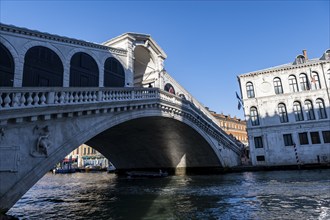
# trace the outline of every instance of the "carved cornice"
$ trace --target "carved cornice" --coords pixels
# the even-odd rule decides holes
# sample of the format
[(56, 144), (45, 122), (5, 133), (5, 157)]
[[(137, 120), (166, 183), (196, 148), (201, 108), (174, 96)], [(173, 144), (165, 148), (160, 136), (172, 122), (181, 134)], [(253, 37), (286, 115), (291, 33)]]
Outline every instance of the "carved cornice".
[(99, 44), (89, 42), (81, 40), (65, 37), (60, 36), (42, 32), (32, 30), (24, 28), (22, 28), (10, 25), (7, 25), (0, 23), (0, 31), (23, 35), (54, 41), (76, 45), (87, 47), (104, 50), (109, 51), (116, 54), (122, 55), (126, 55), (127, 51), (123, 49), (120, 49), (106, 46)]
[(254, 76), (271, 73), (285, 71), (297, 69), (303, 68), (316, 66), (322, 64), (330, 63), (330, 61), (324, 60), (319, 60), (315, 61), (311, 61), (303, 64), (297, 65), (289, 65), (281, 67), (276, 67), (259, 71), (252, 72), (244, 74), (237, 76), (240, 78)]

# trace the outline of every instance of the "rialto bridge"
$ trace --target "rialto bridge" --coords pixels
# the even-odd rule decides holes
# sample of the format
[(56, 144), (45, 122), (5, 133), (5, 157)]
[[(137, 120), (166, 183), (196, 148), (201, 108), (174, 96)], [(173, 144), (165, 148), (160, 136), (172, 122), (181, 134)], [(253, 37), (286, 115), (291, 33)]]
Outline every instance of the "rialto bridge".
[(150, 168), (172, 169), (179, 172), (192, 168), (207, 169), (239, 166), (241, 148), (217, 126), (216, 119), (195, 99), (166, 72), (163, 65), (166, 54), (149, 35), (131, 33), (127, 33), (101, 44), (97, 44), (13, 26), (0, 24), (0, 203), (0, 212), (5, 212), (47, 172), (58, 162), (81, 144), (86, 143), (105, 155), (119, 170)]

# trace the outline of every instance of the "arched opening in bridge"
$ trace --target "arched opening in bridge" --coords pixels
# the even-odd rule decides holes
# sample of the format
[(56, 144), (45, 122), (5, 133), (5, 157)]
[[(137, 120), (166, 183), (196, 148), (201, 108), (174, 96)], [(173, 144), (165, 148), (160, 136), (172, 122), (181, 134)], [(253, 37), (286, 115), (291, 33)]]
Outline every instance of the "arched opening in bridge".
[(88, 54), (81, 52), (77, 52), (79, 53), (74, 54), (71, 60), (70, 67), (70, 87), (98, 87), (99, 85), (99, 72), (97, 64), (93, 58), (89, 55)]
[(137, 87), (146, 87), (150, 84), (149, 83), (153, 84), (155, 80), (155, 78), (154, 74), (157, 74), (157, 69), (155, 61), (152, 57), (149, 50), (147, 49), (143, 46), (137, 46), (134, 51), (134, 86)]
[(107, 59), (104, 66), (104, 87), (124, 87), (125, 83), (125, 72), (123, 67), (120, 62), (116, 59), (112, 57), (111, 57)]
[(85, 144), (82, 144), (67, 155), (60, 161), (56, 165), (53, 170), (53, 174), (60, 173), (72, 173), (79, 172), (100, 171), (105, 171), (109, 169), (113, 172), (115, 169), (111, 162), (100, 153), (92, 147)]
[(0, 87), (11, 87), (13, 86), (14, 76), (14, 61), (12, 56), (9, 50), (1, 43), (0, 44), (0, 58), (1, 56), (0, 63)]
[(178, 170), (185, 171), (187, 167), (193, 169), (221, 167), (220, 161), (209, 142), (194, 129), (188, 125), (172, 118), (160, 117), (146, 117), (130, 120), (110, 128), (97, 135), (85, 143), (94, 148), (110, 160), (118, 170), (137, 169), (151, 169), (156, 168)]
[(63, 65), (59, 57), (55, 52), (48, 48), (41, 46), (36, 46), (29, 49), (26, 54), (25, 57), (23, 75), (23, 87), (59, 87), (63, 85)]

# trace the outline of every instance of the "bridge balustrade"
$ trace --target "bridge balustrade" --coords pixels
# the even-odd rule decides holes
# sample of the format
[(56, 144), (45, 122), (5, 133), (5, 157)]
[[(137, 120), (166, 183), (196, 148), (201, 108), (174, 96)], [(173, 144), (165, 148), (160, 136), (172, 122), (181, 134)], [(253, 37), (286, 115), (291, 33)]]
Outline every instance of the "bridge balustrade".
[[(116, 88), (64, 88), (59, 88), (4, 88), (0, 89), (0, 110), (19, 108), (40, 107), (44, 107), (52, 105), (77, 104), (101, 102), (141, 100), (159, 98), (159, 89), (155, 88)], [(170, 99), (166, 100), (170, 102)]]

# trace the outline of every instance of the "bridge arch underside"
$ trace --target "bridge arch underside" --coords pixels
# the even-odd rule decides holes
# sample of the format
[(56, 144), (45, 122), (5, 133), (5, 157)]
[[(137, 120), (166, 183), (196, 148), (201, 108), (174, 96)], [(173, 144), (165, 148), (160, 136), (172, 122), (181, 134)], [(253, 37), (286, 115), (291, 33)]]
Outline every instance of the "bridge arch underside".
[(155, 116), (135, 119), (122, 123), (106, 130), (92, 138), (86, 143), (100, 152), (112, 162), (118, 170), (137, 169), (172, 168), (176, 171), (183, 172), (188, 168), (202, 168), (221, 167), (221, 162), (208, 142), (194, 129), (188, 125), (180, 121), (174, 119), (163, 117), (153, 117)]

